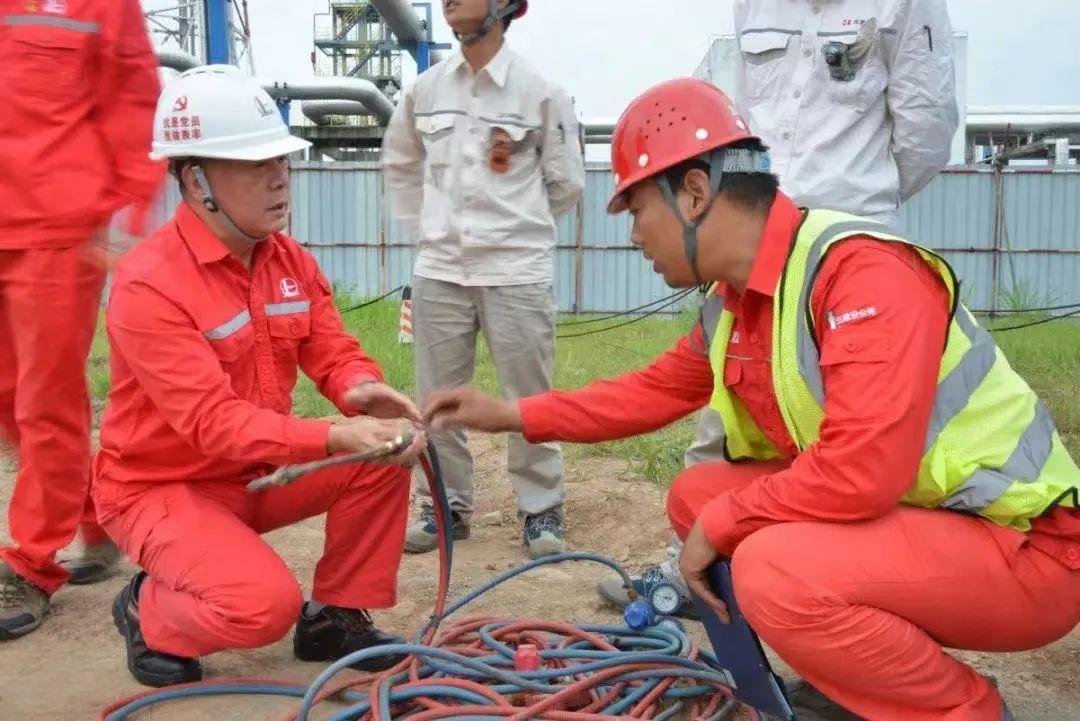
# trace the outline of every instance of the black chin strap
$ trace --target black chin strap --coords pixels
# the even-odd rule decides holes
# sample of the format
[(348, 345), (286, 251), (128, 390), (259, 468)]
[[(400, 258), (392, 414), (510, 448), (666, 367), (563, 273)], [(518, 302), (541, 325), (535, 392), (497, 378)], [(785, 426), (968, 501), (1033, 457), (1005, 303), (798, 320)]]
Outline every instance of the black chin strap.
[(720, 148), (708, 155), (710, 188), (710, 195), (707, 205), (696, 221), (689, 221), (684, 218), (677, 204), (675, 194), (667, 174), (663, 173), (658, 177), (658, 184), (666, 201), (683, 227), (684, 250), (694, 275), (697, 284), (704, 287), (697, 265), (698, 247), (698, 229), (707, 217), (721, 190), (725, 173), (770, 173), (770, 160), (765, 152), (743, 148), (727, 149)]
[(697, 265), (698, 245), (698, 229), (709, 213), (721, 189), (724, 166), (724, 151), (718, 150), (710, 154), (709, 163), (710, 196), (705, 209), (697, 219), (692, 221), (686, 220), (678, 206), (674, 192), (667, 174), (661, 174), (657, 182), (666, 201), (683, 227), (684, 250), (695, 278), (696, 282), (699, 286), (703, 284)]
[(500, 11), (498, 7), (498, 0), (489, 0), (489, 9), (488, 14), (481, 28), (474, 33), (467, 36), (463, 36), (454, 31), (455, 38), (459, 40), (462, 44), (468, 46), (474, 44), (487, 35), (491, 28), (496, 22), (500, 22), (506, 17), (510, 15), (517, 10), (519, 3), (517, 0), (511, 0), (505, 9)]

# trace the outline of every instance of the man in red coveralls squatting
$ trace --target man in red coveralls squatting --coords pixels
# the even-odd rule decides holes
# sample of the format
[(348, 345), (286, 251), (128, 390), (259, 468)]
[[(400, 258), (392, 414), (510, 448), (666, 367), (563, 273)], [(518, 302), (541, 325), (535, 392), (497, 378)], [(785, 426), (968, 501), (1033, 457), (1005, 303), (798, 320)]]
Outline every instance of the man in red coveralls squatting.
[[(290, 214), (288, 154), (310, 145), (290, 135), (270, 95), (232, 66), (209, 66), (182, 73), (162, 94), (154, 121), (154, 157), (168, 159), (184, 198), (171, 220), (119, 262), (106, 314), (112, 361), (112, 386), (95, 467), (94, 495), (104, 529), (143, 570), (118, 594), (113, 617), (127, 644), (128, 669), (140, 683), (156, 686), (196, 681), (203, 675), (198, 658), (221, 650), (259, 647), (277, 641), (295, 624), (294, 653), (304, 661), (328, 661), (362, 649), (401, 640), (377, 630), (367, 609), (393, 606), (407, 518), (409, 470), (425, 442), (419, 431), (409, 449), (383, 465), (342, 465), (261, 493), (248, 492), (245, 484), (281, 465), (367, 450), (400, 436), (399, 419), (421, 420), (409, 399), (382, 383), (381, 369), (346, 331), (329, 286), (312, 256), (282, 231)], [(326, 512), (326, 549), (316, 568), (311, 602), (305, 605), (297, 580), (261, 534)], [(298, 366), (344, 414), (369, 416), (344, 420), (303, 419), (290, 414)], [(378, 670), (400, 659), (383, 657), (362, 667)]]
[[(0, 641), (34, 632), (43, 622), (52, 595), (65, 583), (91, 583), (106, 577), (120, 553), (97, 524), (89, 498), (91, 419), (85, 368), (97, 320), (106, 270), (107, 228), (116, 211), (128, 210), (126, 230), (138, 236), (147, 208), (164, 178), (164, 164), (148, 159), (154, 109), (160, 90), (156, 66), (138, 0), (0, 0), (0, 130), (0, 444), (17, 452), (19, 469), (8, 510), (11, 544), (0, 549)], [(57, 553), (71, 542), (79, 531), (80, 552), (58, 564)]]
[[(1062, 445), (1049, 414), (957, 297), (957, 281), (944, 259), (878, 225), (844, 213), (796, 208), (778, 188), (764, 149), (721, 91), (701, 81), (684, 79), (654, 86), (631, 104), (615, 128), (612, 150), (617, 187), (608, 209), (633, 215), (632, 239), (671, 287), (712, 284), (700, 321), (691, 334), (645, 369), (570, 392), (555, 391), (514, 402), (492, 399), (472, 388), (433, 395), (424, 412), (436, 426), (463, 426), (491, 432), (521, 432), (531, 441), (600, 442), (652, 431), (709, 405), (723, 418), (727, 462), (699, 464), (677, 477), (668, 497), (668, 517), (685, 544), (679, 567), (693, 590), (725, 621), (728, 612), (707, 586), (707, 569), (720, 557), (731, 557), (736, 598), (752, 627), (805, 681), (854, 714), (877, 721), (983, 721), (1012, 718), (991, 681), (941, 650), (941, 646), (989, 651), (1033, 649), (1066, 635), (1080, 619), (1080, 472)], [(827, 707), (799, 718), (853, 718), (826, 698)]]

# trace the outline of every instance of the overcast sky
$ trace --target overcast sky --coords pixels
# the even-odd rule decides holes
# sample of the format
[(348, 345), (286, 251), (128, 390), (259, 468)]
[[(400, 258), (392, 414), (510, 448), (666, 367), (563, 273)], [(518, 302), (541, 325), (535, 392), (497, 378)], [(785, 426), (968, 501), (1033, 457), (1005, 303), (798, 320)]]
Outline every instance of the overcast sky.
[[(715, 35), (732, 33), (732, 1), (726, 0), (532, 0), (528, 16), (510, 30), (509, 42), (552, 80), (564, 86), (573, 97), (584, 120), (614, 120), (632, 97), (656, 81), (693, 73)], [(1029, 0), (1019, 3), (996, 0), (947, 0), (954, 30), (968, 33), (967, 103), (974, 104), (1080, 105), (1080, 38), (1076, 31), (1077, 0)], [(313, 14), (327, 12), (328, 0), (249, 0), (256, 73), (261, 77), (288, 79), (311, 75)], [(453, 38), (441, 18), (440, 2), (434, 2), (437, 39), (448, 42)], [(411, 58), (404, 56), (404, 74), (407, 83), (415, 73)], [(161, 5), (164, 0), (142, 0), (145, 7)]]

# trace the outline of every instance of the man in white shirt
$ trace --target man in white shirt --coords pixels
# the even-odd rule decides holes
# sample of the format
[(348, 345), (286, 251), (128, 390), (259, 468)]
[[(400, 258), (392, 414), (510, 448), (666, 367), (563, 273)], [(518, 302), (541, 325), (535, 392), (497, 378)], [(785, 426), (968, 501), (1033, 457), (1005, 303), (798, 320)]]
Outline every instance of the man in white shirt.
[[(735, 99), (742, 115), (769, 148), (773, 171), (780, 179), (782, 188), (798, 205), (844, 211), (895, 227), (899, 205), (923, 188), (948, 162), (952, 139), (958, 125), (951, 28), (945, 0), (735, 0), (734, 9), (738, 46)], [(722, 430), (716, 413), (706, 408), (699, 417), (697, 438), (686, 454), (686, 465), (724, 460)], [(683, 591), (682, 613), (694, 612), (675, 564), (679, 549), (672, 548), (668, 562), (648, 568), (635, 582), (647, 598), (651, 589), (668, 582)], [(603, 597), (620, 605), (627, 601), (619, 579), (606, 577), (597, 588)]]
[[(468, 384), (474, 373), (477, 331), (483, 331), (506, 398), (517, 398), (549, 390), (554, 361), (555, 307), (553, 284), (556, 218), (574, 207), (584, 190), (584, 166), (577, 122), (567, 93), (541, 76), (503, 41), (510, 23), (527, 12), (525, 0), (445, 0), (444, 17), (461, 43), (460, 51), (423, 74), (402, 97), (389, 124), (383, 144), (383, 173), (394, 216), (415, 232), (420, 248), (414, 269), (413, 302), (417, 387), (421, 399), (437, 388)], [(565, 544), (561, 451), (557, 444), (529, 445), (519, 436), (509, 438), (508, 467), (523, 524), (523, 544), (532, 558), (563, 551)], [(434, 435), (453, 512), (455, 539), (467, 538), (473, 506), (473, 465), (462, 431)], [(420, 513), (408, 531), (405, 547), (408, 552), (427, 552), (437, 547), (430, 498), (424, 498)]]
[(951, 142), (958, 125), (951, 27), (944, 0), (739, 0), (735, 1), (735, 24), (739, 47), (736, 98), (749, 124), (764, 136), (784, 190), (803, 206), (837, 208), (894, 226), (899, 206), (924, 187), (948, 162)]

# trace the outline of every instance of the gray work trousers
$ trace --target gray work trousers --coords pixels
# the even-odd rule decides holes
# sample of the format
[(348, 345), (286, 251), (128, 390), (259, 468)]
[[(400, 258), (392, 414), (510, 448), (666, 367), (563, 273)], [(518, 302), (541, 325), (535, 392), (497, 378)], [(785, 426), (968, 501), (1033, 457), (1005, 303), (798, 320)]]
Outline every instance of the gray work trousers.
[[(695, 439), (684, 455), (684, 467), (689, 468), (700, 463), (725, 461), (723, 424), (720, 415), (707, 405), (699, 413)], [(668, 543), (668, 560), (665, 564), (670, 576), (681, 580), (677, 561), (682, 549), (682, 543), (676, 536)]]
[[(552, 287), (550, 283), (501, 286), (465, 286), (417, 276), (413, 280), (413, 322), (417, 391), (422, 405), (431, 391), (470, 384), (475, 371), (477, 332), (482, 331), (495, 367), (503, 398), (516, 399), (541, 393), (551, 388), (554, 359), (555, 305)], [(560, 446), (554, 443), (530, 444), (519, 434), (510, 434), (508, 445), (508, 473), (516, 492), (520, 513), (535, 514), (563, 503), (563, 461)], [(467, 519), (474, 509), (473, 461), (467, 447), (465, 432), (460, 430), (432, 435), (452, 508)], [(415, 488), (419, 496), (428, 496), (427, 484), (417, 477)]]
[(707, 405), (699, 413), (695, 440), (684, 454), (684, 464), (686, 468), (705, 462), (718, 462), (726, 460), (724, 454), (724, 436), (722, 420), (719, 414)]

